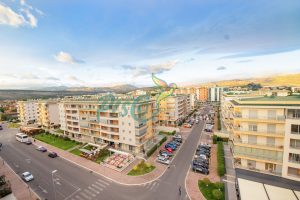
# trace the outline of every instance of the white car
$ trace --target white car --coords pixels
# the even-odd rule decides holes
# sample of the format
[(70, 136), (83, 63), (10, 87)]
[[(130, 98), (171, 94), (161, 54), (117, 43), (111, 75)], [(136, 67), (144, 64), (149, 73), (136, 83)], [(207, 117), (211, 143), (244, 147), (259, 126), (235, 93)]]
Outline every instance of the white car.
[(33, 175), (29, 172), (26, 172), (22, 173), (22, 179), (26, 182), (28, 182), (34, 179)]
[(159, 156), (157, 159), (157, 162), (159, 162), (163, 164), (169, 165), (170, 163), (169, 157), (165, 156), (161, 155), (163, 156)]

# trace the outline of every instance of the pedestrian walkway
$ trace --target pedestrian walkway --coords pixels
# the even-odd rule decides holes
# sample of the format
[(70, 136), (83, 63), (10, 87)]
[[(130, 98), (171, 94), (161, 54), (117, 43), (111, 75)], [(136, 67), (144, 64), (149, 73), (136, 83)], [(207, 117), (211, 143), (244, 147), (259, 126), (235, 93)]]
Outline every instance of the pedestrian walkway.
[(35, 200), (40, 198), (23, 182), (23, 181), (7, 164), (1, 157), (0, 159), (0, 175), (5, 175), (7, 181), (8, 180), (10, 182), (13, 194), (16, 198), (16, 199), (29, 200)]
[(231, 147), (227, 144), (224, 144), (224, 152), (225, 160), (226, 174), (224, 178), (223, 177), (223, 181), (225, 184), (225, 195), (227, 200), (237, 200), (236, 190), (235, 186), (236, 174), (234, 166), (232, 154), (230, 148)]

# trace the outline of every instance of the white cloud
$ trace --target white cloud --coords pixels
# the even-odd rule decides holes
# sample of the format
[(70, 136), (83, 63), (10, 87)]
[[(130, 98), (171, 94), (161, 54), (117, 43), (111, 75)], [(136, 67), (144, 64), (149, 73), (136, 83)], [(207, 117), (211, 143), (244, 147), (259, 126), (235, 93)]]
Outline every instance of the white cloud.
[(0, 2), (0, 24), (9, 25), (14, 27), (18, 27), (26, 24), (26, 20), (24, 19), (23, 15), (17, 13), (13, 11), (10, 7), (3, 5)]
[(71, 64), (78, 64), (83, 63), (85, 62), (74, 57), (70, 54), (66, 52), (60, 51), (62, 52), (60, 52), (56, 55), (53, 57), (59, 62)]
[(7, 25), (15, 27), (23, 26), (28, 25), (31, 27), (37, 27), (37, 22), (38, 22), (37, 18), (28, 10), (32, 10), (32, 8), (31, 6), (26, 4), (25, 1), (20, 5), (26, 5), (27, 9), (21, 9), (19, 10), (25, 14), (25, 15), (16, 12), (9, 7), (5, 5), (0, 3), (0, 24)]

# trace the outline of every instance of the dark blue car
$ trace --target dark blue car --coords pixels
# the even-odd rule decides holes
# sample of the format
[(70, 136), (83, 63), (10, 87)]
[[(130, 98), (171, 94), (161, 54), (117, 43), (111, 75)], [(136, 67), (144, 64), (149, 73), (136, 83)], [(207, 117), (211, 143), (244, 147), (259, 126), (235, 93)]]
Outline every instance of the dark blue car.
[(165, 146), (165, 148), (171, 148), (172, 150), (176, 150), (177, 146), (176, 148), (176, 145), (169, 143), (168, 142)]

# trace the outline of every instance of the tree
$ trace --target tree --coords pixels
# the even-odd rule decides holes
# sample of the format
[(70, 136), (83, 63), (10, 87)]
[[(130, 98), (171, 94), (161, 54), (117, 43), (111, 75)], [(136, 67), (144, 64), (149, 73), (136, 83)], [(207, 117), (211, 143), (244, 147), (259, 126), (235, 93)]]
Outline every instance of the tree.
[(223, 195), (223, 193), (218, 189), (214, 189), (212, 192), (213, 197), (218, 200), (221, 200)]

